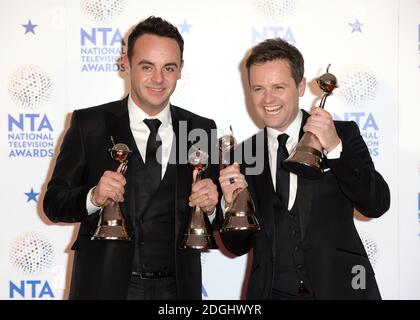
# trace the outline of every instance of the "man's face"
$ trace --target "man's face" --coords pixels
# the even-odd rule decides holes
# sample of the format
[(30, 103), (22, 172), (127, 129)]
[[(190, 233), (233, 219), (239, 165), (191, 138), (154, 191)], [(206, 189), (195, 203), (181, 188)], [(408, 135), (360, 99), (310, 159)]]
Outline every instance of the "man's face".
[(180, 49), (175, 39), (148, 34), (144, 34), (137, 39), (133, 48), (133, 54), (129, 62), (126, 56), (124, 61), (131, 81), (131, 95), (134, 102), (150, 115), (154, 115), (160, 112), (167, 104), (171, 96), (175, 89), (177, 81), (181, 76), (181, 72), (183, 64), (181, 60), (181, 54)]
[(304, 77), (297, 87), (291, 73), (289, 63), (285, 60), (276, 59), (278, 60), (270, 61), (255, 65), (251, 65), (249, 75), (251, 94), (254, 107), (257, 113), (263, 121), (266, 126), (276, 129), (280, 131), (285, 131), (295, 118), (299, 110), (299, 97), (303, 96), (305, 90), (306, 82)]

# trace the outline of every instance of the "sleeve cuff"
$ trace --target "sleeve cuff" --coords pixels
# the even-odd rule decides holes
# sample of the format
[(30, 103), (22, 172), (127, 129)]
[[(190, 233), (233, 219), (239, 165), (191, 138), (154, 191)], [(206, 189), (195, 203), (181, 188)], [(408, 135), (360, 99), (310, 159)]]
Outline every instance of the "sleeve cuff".
[(222, 210), (223, 219), (225, 218), (226, 212), (228, 208), (227, 206), (226, 208), (226, 204), (223, 194), (220, 201), (221, 212)]
[(341, 157), (341, 153), (343, 149), (342, 143), (340, 139), (340, 141), (339, 144), (332, 150), (329, 152), (328, 152), (324, 150), (324, 154), (327, 158), (328, 159), (339, 159)]
[(86, 207), (88, 215), (90, 215), (96, 212), (102, 208), (94, 205), (91, 201), (91, 195), (94, 188), (94, 187), (89, 190), (89, 191), (86, 198)]
[(214, 212), (210, 215), (208, 215), (208, 220), (209, 218), (210, 223), (214, 223), (213, 222), (216, 216), (216, 208), (212, 211)]

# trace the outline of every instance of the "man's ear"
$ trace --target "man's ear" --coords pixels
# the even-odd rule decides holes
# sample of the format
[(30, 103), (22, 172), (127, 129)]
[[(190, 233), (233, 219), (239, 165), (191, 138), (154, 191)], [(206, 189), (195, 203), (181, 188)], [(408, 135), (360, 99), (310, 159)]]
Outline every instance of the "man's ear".
[(304, 95), (306, 87), (306, 79), (304, 76), (301, 81), (298, 85), (299, 98), (300, 97), (302, 97)]
[(127, 55), (124, 55), (123, 59), (123, 63), (125, 71), (128, 72), (130, 71), (130, 62)]
[(182, 75), (182, 70), (184, 65), (184, 61), (182, 60), (179, 68), (179, 72), (178, 79), (180, 79)]

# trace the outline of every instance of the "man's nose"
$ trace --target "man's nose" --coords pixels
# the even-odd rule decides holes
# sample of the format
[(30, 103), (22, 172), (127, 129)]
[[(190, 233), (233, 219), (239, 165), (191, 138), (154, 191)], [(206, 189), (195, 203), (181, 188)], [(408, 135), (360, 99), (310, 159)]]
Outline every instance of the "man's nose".
[(163, 82), (164, 76), (163, 78), (163, 74), (160, 70), (156, 70), (153, 72), (152, 79), (153, 81), (157, 83), (159, 83)]
[(271, 90), (266, 90), (264, 94), (263, 100), (264, 102), (264, 104), (269, 104), (273, 102), (274, 100), (274, 96)]

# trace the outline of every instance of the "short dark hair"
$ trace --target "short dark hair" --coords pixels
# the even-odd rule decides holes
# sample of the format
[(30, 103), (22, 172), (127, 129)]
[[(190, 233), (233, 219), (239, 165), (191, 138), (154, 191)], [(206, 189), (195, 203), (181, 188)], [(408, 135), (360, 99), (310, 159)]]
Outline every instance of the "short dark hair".
[(159, 17), (151, 16), (146, 19), (142, 21), (134, 27), (128, 38), (128, 42), (127, 55), (130, 62), (133, 54), (133, 51), (136, 40), (141, 36), (145, 34), (150, 34), (174, 39), (177, 43), (180, 49), (181, 55), (181, 62), (183, 58), (184, 41), (176, 26)]
[(253, 47), (251, 53), (246, 61), (246, 66), (249, 78), (250, 71), (250, 67), (253, 65), (264, 63), (264, 62), (273, 61), (278, 59), (282, 60), (286, 60), (289, 64), (291, 70), (291, 74), (297, 86), (302, 81), (304, 74), (304, 60), (302, 55), (300, 51), (294, 46), (283, 40), (279, 38), (274, 39), (268, 39), (264, 41)]

